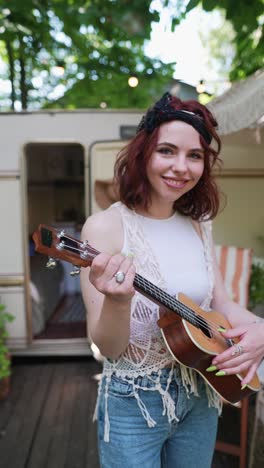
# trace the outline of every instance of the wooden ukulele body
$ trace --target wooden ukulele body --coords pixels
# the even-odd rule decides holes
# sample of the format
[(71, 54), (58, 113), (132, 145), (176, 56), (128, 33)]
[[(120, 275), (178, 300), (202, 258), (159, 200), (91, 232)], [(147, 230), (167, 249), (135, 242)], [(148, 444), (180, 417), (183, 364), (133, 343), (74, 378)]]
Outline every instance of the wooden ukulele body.
[[(160, 318), (158, 323), (167, 346), (174, 358), (180, 363), (197, 371), (219, 395), (229, 402), (234, 404), (243, 398), (260, 389), (260, 383), (256, 373), (245, 389), (241, 390), (241, 381), (243, 377), (243, 373), (236, 375), (216, 376), (214, 372), (207, 372), (206, 369), (211, 366), (213, 357), (219, 354), (228, 348), (227, 340), (218, 333), (210, 335), (210, 331), (204, 330), (198, 328), (184, 320), (169, 310), (162, 307), (160, 309)], [(206, 312), (202, 309), (190, 299), (182, 294), (178, 294), (178, 300), (187, 306), (216, 329), (222, 327), (226, 329), (230, 329), (231, 325), (223, 315), (215, 311)]]

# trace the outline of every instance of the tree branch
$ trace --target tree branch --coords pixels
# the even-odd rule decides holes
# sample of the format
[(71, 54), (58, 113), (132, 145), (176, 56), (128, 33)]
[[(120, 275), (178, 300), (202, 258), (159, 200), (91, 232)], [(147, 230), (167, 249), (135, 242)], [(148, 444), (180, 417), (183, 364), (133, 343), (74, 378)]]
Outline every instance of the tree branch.
[(9, 77), (11, 84), (11, 110), (14, 110), (15, 108), (16, 93), (15, 90), (15, 68), (14, 63), (15, 63), (12, 45), (12, 41), (7, 40), (6, 43), (6, 47), (9, 65)]
[(26, 80), (25, 60), (24, 59), (24, 49), (23, 44), (20, 38), (19, 39), (20, 46), (19, 49), (19, 54), (20, 74), (20, 81), (21, 101), (22, 109), (25, 110), (27, 109), (28, 99), (28, 90)]

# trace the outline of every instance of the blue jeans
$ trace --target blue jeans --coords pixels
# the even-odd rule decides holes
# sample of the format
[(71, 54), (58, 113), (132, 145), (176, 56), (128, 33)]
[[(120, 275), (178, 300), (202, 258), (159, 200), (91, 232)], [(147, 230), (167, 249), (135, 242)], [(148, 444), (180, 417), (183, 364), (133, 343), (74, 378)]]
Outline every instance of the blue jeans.
[[(178, 369), (175, 369), (171, 383), (169, 387), (169, 392), (175, 404), (177, 418), (169, 422), (167, 415), (163, 415), (163, 405), (161, 396), (158, 390), (154, 390), (153, 378), (156, 378), (157, 374), (136, 378), (136, 384), (153, 390), (139, 390), (139, 396), (149, 412), (151, 417), (157, 424), (153, 427), (149, 427), (141, 412), (134, 394), (133, 385), (113, 375), (109, 386), (107, 403), (110, 426), (110, 442), (104, 442), (105, 404), (104, 380), (98, 408), (98, 426), (99, 452), (101, 468), (210, 468), (214, 451), (217, 428), (218, 413), (216, 408), (209, 407), (205, 390), (205, 385), (202, 378), (198, 376), (198, 384), (199, 398), (193, 394), (187, 394), (179, 375)], [(161, 387), (165, 390), (170, 369), (163, 369), (160, 378)]]

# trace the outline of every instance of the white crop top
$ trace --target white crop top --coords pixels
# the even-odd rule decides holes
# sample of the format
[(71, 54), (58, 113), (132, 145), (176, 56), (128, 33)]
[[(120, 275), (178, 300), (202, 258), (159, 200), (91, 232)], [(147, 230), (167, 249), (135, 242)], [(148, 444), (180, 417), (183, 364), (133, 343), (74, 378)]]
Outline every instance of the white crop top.
[[(166, 219), (155, 219), (139, 215), (143, 231), (150, 245), (159, 265), (169, 293), (175, 296), (177, 293), (182, 292), (199, 305), (203, 302), (208, 293), (209, 286), (208, 273), (206, 266), (204, 254), (204, 246), (190, 219), (177, 213)], [(127, 246), (124, 246), (124, 252)]]

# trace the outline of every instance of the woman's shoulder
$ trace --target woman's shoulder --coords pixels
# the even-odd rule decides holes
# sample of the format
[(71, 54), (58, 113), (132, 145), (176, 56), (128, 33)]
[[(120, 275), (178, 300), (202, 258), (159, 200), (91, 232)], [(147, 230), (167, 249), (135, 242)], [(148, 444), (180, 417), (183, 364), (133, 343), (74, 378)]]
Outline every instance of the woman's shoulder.
[(116, 223), (121, 222), (121, 216), (119, 210), (116, 209), (114, 205), (104, 210), (95, 213), (88, 217), (83, 227), (85, 229), (88, 227), (92, 228), (91, 229), (95, 228), (99, 228), (103, 229), (106, 228), (108, 229), (112, 227), (112, 226), (116, 226)]
[(121, 251), (123, 243), (123, 234), (122, 221), (120, 213), (114, 206), (104, 210), (96, 213), (88, 217), (82, 228), (81, 237), (82, 241), (87, 240), (94, 247), (109, 253), (115, 253)]

